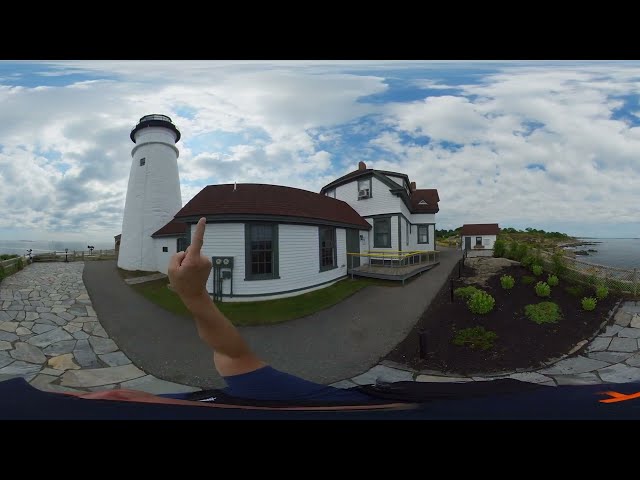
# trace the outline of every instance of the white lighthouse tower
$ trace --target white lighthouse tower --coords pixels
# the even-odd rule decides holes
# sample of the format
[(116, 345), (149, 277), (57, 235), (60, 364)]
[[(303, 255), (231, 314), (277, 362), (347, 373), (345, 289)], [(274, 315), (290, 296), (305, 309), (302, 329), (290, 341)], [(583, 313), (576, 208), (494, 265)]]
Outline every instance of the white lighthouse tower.
[(131, 140), (136, 144), (131, 153), (132, 160), (123, 220), (121, 241), (117, 266), (126, 270), (156, 271), (158, 269), (154, 247), (154, 240), (151, 235), (171, 220), (182, 207), (182, 203), (177, 159), (180, 154), (175, 144), (180, 140), (181, 134), (169, 116), (152, 114), (142, 117), (130, 134)]

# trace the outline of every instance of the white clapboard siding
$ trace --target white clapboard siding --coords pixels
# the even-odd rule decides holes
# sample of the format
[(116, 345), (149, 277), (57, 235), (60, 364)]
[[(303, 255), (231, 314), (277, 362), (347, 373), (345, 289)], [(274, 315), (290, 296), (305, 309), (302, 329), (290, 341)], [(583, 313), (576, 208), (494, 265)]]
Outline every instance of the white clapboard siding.
[[(360, 244), (360, 253), (364, 253), (368, 252), (371, 248), (370, 247), (370, 241), (371, 237), (370, 235), (370, 231), (366, 230), (359, 230), (359, 236), (361, 237)], [(369, 264), (369, 257), (360, 257), (360, 265)]]
[[(272, 299), (301, 294), (306, 291), (300, 291), (282, 295), (267, 295), (279, 292), (314, 286), (320, 283), (339, 279), (346, 275), (346, 231), (342, 228), (336, 228), (337, 252), (337, 268), (320, 273), (318, 226), (280, 224), (278, 229), (279, 249), (279, 279), (245, 281), (245, 241), (244, 237), (245, 227), (243, 223), (225, 223), (223, 224), (208, 224), (202, 251), (205, 256), (234, 256), (233, 283), (233, 295), (265, 295), (264, 298), (254, 297), (224, 298), (224, 301), (252, 301), (264, 299)], [(230, 294), (230, 282), (226, 279), (223, 284), (223, 294)], [(213, 291), (211, 275), (206, 285), (209, 292)]]
[(391, 247), (384, 248), (375, 246), (375, 235), (374, 218), (368, 218), (364, 219), (373, 227), (370, 231), (369, 238), (369, 250), (376, 250), (385, 251), (398, 250), (399, 239), (398, 234), (398, 215), (391, 215)]
[(386, 177), (387, 178), (397, 184), (398, 186), (405, 187), (403, 179), (399, 177), (389, 175), (385, 175)]
[(403, 251), (412, 250), (411, 243), (411, 233), (409, 228), (410, 224), (404, 217), (400, 217), (401, 229), (401, 243)]
[[(494, 235), (470, 235), (471, 241), (471, 247), (473, 248), (476, 244), (476, 236), (482, 236), (482, 243), (485, 249), (493, 249), (497, 237)], [(465, 243), (465, 239), (463, 236), (462, 241), (462, 248), (464, 248)]]
[[(153, 246), (157, 271), (162, 273), (167, 274), (169, 259), (170, 261), (171, 256), (177, 252), (177, 242), (178, 236), (174, 237), (160, 237), (154, 238)], [(163, 247), (167, 247), (168, 252), (163, 252)]]
[[(234, 293), (239, 293), (240, 283), (244, 282), (245, 270), (244, 258), (245, 254), (244, 231), (244, 223), (209, 223), (206, 227), (202, 250), (202, 254), (209, 257), (216, 256), (230, 256), (234, 257), (233, 280), (233, 287)], [(228, 294), (230, 290), (230, 282), (226, 279), (223, 284), (223, 294)], [(207, 284), (207, 292), (213, 293), (213, 284), (212, 275), (210, 275)], [(191, 225), (191, 237), (193, 234), (194, 225)]]
[(409, 219), (410, 222), (413, 222), (413, 215), (402, 200), (400, 198), (400, 208), (398, 211), (402, 213), (405, 217)]
[(419, 225), (411, 225), (411, 240), (410, 245), (407, 249), (423, 251), (428, 250), (433, 250), (434, 242), (433, 243), (434, 226), (430, 224), (428, 232), (429, 238), (428, 236), (429, 243), (426, 244), (422, 243), (418, 243), (418, 229)]
[(409, 217), (413, 224), (414, 223), (434, 223), (436, 222), (435, 218), (435, 214), (429, 214), (422, 213), (418, 214), (413, 214)]
[(401, 204), (403, 204), (401, 198), (390, 193), (389, 186), (381, 182), (375, 176), (372, 180), (372, 197), (367, 199), (358, 200), (358, 183), (357, 178), (352, 182), (336, 187), (336, 198), (349, 204), (356, 212), (362, 216), (374, 215), (391, 213), (401, 211)]

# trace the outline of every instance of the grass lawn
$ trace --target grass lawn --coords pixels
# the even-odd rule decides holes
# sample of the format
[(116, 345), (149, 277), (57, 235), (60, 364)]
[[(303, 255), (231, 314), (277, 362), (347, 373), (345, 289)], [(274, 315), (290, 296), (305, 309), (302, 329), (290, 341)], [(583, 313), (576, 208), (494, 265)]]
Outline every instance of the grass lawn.
[[(377, 285), (393, 287), (399, 287), (401, 282), (396, 282), (373, 279), (345, 279), (329, 287), (294, 297), (266, 301), (252, 302), (216, 303), (219, 309), (237, 326), (260, 325), (273, 324), (306, 316), (327, 308), (343, 300), (358, 291), (370, 285)], [(176, 293), (167, 288), (168, 279), (159, 280), (129, 286), (151, 301), (173, 313), (186, 316), (191, 315)]]
[(119, 268), (117, 268), (119, 275), (124, 279), (140, 277), (155, 274), (159, 272), (153, 271), (142, 271), (140, 270), (130, 271)]

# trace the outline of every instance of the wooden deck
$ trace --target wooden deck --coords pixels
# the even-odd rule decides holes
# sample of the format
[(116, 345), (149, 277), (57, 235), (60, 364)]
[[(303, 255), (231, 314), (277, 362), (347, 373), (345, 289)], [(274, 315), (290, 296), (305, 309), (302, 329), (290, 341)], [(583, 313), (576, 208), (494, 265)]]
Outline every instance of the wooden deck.
[(401, 266), (364, 265), (349, 269), (347, 273), (353, 277), (357, 276), (382, 279), (389, 280), (402, 281), (403, 285), (405, 280), (421, 273), (429, 270), (439, 264), (439, 260), (434, 262), (423, 263)]

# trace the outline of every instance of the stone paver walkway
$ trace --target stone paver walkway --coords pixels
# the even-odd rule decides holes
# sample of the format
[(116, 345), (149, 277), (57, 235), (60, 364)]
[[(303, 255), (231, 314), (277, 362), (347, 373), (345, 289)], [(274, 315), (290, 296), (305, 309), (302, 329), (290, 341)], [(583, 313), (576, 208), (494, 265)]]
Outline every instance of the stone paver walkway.
[(61, 263), (33, 263), (21, 271), (3, 280), (0, 286), (0, 381), (17, 376), (23, 377), (40, 390), (60, 392), (91, 391), (113, 388), (130, 388), (155, 393), (174, 393), (198, 390), (197, 388), (164, 381), (147, 374), (135, 366), (108, 335), (99, 321), (82, 279), (84, 262)]
[(628, 301), (622, 303), (604, 330), (588, 343), (584, 342), (577, 354), (548, 364), (544, 367), (530, 371), (503, 372), (490, 375), (467, 376), (461, 375), (454, 376), (435, 371), (416, 371), (397, 363), (384, 361), (362, 374), (333, 384), (341, 388), (348, 388), (358, 385), (371, 384), (377, 381), (391, 382), (402, 381), (435, 382), (459, 382), (486, 381), (501, 378), (511, 378), (523, 381), (553, 386), (636, 382), (640, 382), (640, 302)]
[[(166, 381), (147, 374), (133, 363), (107, 334), (97, 316), (82, 279), (84, 262), (67, 263), (36, 263), (4, 280), (0, 285), (0, 381), (17, 376), (25, 377), (36, 388), (54, 392), (92, 391), (116, 388), (129, 388), (158, 394), (193, 391), (199, 388)], [(466, 376), (450, 376), (434, 371), (415, 371), (395, 363), (384, 361), (363, 373), (332, 385), (340, 387), (349, 387), (383, 381), (454, 382), (486, 381), (501, 378), (510, 378), (547, 385), (566, 385), (640, 382), (640, 302), (627, 301), (621, 304), (615, 315), (602, 331), (573, 355), (531, 371), (502, 372), (490, 375)]]

